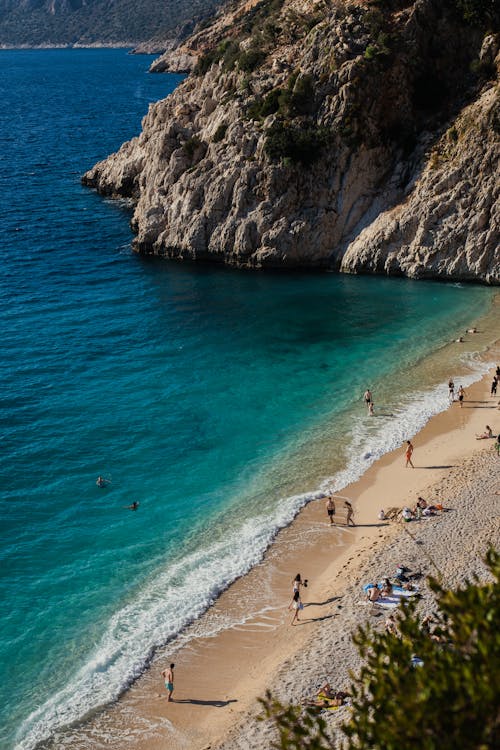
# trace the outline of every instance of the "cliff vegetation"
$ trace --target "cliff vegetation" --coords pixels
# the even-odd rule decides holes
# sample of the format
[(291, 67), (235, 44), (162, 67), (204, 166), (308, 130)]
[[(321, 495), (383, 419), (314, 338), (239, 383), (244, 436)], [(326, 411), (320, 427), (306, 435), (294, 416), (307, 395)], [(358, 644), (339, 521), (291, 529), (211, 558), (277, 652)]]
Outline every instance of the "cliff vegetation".
[(215, 0), (143, 0), (139, 3), (130, 0), (0, 0), (0, 47), (80, 46), (100, 44), (104, 46), (121, 45), (135, 45), (153, 38), (163, 40), (159, 46), (165, 48), (165, 39), (177, 36), (183, 24), (211, 12), (216, 6)]

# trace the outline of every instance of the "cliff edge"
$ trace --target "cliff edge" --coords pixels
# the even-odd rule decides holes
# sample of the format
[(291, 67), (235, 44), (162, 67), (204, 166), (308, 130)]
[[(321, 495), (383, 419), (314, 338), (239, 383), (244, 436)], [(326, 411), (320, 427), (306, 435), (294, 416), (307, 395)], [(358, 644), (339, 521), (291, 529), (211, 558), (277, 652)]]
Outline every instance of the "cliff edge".
[(182, 259), (206, 259), (244, 267), (319, 267), (355, 273), (376, 273), (500, 283), (499, 227), (500, 117), (498, 6), (491, 0), (436, 0), (357, 2), (299, 0), (251, 0), (230, 5), (210, 25), (183, 43), (182, 54), (190, 56), (191, 75), (166, 99), (151, 105), (139, 136), (85, 174), (82, 181), (107, 195), (132, 197), (136, 203), (132, 224), (137, 236), (133, 245), (138, 252)]

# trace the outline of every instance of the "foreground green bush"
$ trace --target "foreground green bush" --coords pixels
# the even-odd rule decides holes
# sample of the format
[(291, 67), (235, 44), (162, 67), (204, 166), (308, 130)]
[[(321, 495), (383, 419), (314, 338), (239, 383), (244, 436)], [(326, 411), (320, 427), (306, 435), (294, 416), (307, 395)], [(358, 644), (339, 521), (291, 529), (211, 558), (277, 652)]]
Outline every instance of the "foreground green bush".
[[(498, 747), (500, 718), (500, 555), (490, 549), (486, 561), (494, 580), (488, 584), (481, 584), (476, 580), (455, 591), (444, 589), (434, 578), (429, 581), (438, 609), (432, 638), (422, 628), (413, 603), (401, 610), (398, 627), (400, 636), (374, 632), (370, 627), (360, 628), (354, 639), (365, 662), (350, 691), (354, 697), (351, 717), (342, 726), (344, 748), (351, 750), (487, 750)], [(274, 746), (286, 750), (306, 748), (310, 750), (331, 750), (335, 743), (327, 735), (325, 722), (314, 710), (282, 705), (268, 694), (262, 702), (266, 716), (274, 720), (279, 731), (280, 743)], [(423, 666), (412, 666), (412, 657), (416, 654), (424, 662)]]

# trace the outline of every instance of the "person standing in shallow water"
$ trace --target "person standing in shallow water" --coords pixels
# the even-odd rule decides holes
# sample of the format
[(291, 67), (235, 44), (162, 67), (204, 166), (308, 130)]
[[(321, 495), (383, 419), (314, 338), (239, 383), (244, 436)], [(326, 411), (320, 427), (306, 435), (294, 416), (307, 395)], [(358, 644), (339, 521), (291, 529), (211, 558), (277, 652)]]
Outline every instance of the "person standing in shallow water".
[(493, 378), (493, 382), (492, 380), (490, 395), (492, 396), (495, 396), (497, 392), (497, 390), (498, 380), (496, 374)]
[(303, 605), (301, 601), (300, 595), (300, 591), (298, 589), (294, 591), (292, 599), (288, 608), (289, 610), (292, 609), (294, 610), (294, 614), (292, 620), (290, 624), (294, 625), (295, 621), (300, 621), (299, 615), (299, 611), (303, 610)]
[(346, 509), (347, 514), (346, 521), (346, 525), (348, 526), (350, 525), (354, 527), (355, 525), (353, 518), (353, 514), (354, 512), (351, 503), (347, 500), (345, 500), (344, 505)]
[(411, 460), (414, 448), (410, 440), (408, 440), (407, 443), (405, 450), (406, 463), (405, 467), (408, 468), (410, 465), (413, 469), (414, 467), (412, 460)]
[(335, 503), (332, 496), (329, 496), (326, 503), (326, 508), (328, 516), (330, 520), (330, 525), (334, 525), (335, 505)]
[(450, 378), (448, 385), (449, 391), (449, 399), (450, 403), (453, 403), (454, 399), (454, 383), (452, 379)]
[(161, 673), (165, 681), (165, 686), (168, 692), (167, 702), (172, 702), (172, 696), (174, 688), (174, 663), (171, 663), (169, 669), (163, 670)]
[(460, 408), (462, 408), (465, 395), (466, 395), (462, 385), (460, 385), (458, 391), (458, 399), (460, 406)]
[(372, 404), (373, 398), (370, 390), (368, 389), (367, 389), (364, 394), (364, 398), (365, 404), (368, 410), (368, 413), (370, 413), (370, 405)]

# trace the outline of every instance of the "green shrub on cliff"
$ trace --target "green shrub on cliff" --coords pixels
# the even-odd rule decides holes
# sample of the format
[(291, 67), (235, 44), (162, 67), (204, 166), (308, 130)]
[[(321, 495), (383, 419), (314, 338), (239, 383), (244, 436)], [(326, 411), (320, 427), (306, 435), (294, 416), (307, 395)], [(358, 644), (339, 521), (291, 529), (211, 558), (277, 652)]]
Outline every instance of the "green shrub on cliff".
[(289, 106), (292, 114), (297, 115), (304, 115), (311, 114), (314, 108), (315, 95), (314, 82), (313, 76), (308, 74), (304, 74), (297, 77), (291, 94)]
[(468, 23), (479, 26), (482, 26), (499, 21), (500, 10), (498, 0), (454, 0), (455, 4), (463, 19)]
[(240, 70), (248, 73), (256, 69), (261, 63), (266, 55), (262, 50), (253, 48), (247, 51), (241, 50), (239, 42), (232, 39), (226, 39), (200, 57), (197, 62), (194, 71), (195, 75), (202, 75), (206, 73), (213, 64), (222, 60), (223, 70), (228, 71), (237, 66)]
[(277, 120), (268, 130), (266, 135), (265, 148), (266, 153), (272, 161), (288, 160), (294, 164), (301, 164), (305, 166), (310, 166), (320, 158), (327, 143), (329, 134), (326, 129), (311, 125), (301, 127), (288, 124)]
[[(490, 549), (486, 561), (493, 578), (490, 583), (469, 582), (461, 589), (446, 590), (435, 580), (428, 581), (436, 597), (438, 609), (432, 637), (423, 630), (413, 603), (401, 610), (398, 626), (400, 637), (360, 627), (354, 639), (365, 664), (351, 688), (353, 707), (351, 716), (341, 728), (345, 736), (342, 747), (352, 750), (488, 750), (497, 746), (500, 727), (500, 585), (500, 555)], [(330, 750), (338, 746), (327, 734), (324, 720), (310, 709), (282, 705), (269, 695), (262, 701), (265, 715), (273, 719), (279, 732), (281, 750), (299, 749)], [(412, 667), (412, 657), (416, 654), (424, 664)]]
[(190, 159), (192, 159), (197, 151), (204, 145), (198, 136), (195, 135), (185, 141), (182, 145), (183, 149)]
[(227, 131), (228, 125), (225, 123), (221, 123), (217, 128), (212, 139), (214, 143), (218, 143), (224, 140)]
[(232, 68), (240, 52), (239, 43), (231, 39), (225, 39), (219, 43), (216, 47), (205, 52), (198, 60), (194, 70), (194, 75), (202, 75), (206, 73), (213, 64), (223, 59), (223, 67), (227, 70)]
[(275, 113), (279, 110), (280, 103), (281, 89), (277, 88), (271, 91), (263, 98), (256, 98), (248, 107), (247, 112), (248, 118), (257, 120), (268, 116)]
[(262, 62), (267, 55), (262, 50), (256, 49), (249, 49), (251, 50), (240, 52), (235, 61), (236, 62), (240, 70), (248, 73), (256, 69)]

